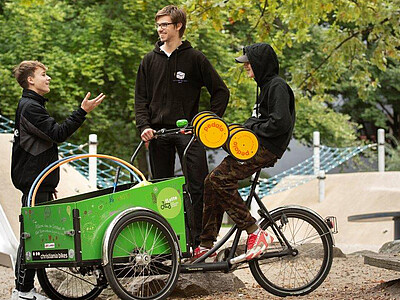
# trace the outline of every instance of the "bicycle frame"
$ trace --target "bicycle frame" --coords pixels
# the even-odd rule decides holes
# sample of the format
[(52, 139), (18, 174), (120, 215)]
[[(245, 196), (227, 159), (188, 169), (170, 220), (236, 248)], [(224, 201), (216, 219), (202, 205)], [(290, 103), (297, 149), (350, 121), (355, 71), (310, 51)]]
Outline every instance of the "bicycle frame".
[[(193, 262), (181, 265), (181, 272), (185, 273), (211, 271), (221, 271), (228, 272), (239, 264), (242, 264), (248, 262), (245, 260), (234, 261), (234, 259), (239, 243), (242, 232), (236, 225), (233, 225), (223, 238), (217, 242), (208, 252)], [(247, 207), (250, 208), (253, 198), (255, 199), (260, 208), (258, 212), (261, 217), (256, 223), (266, 220), (271, 224), (271, 228), (278, 240), (284, 250), (280, 251), (269, 251), (262, 255), (259, 259), (265, 259), (275, 257), (281, 257), (289, 255), (294, 256), (298, 255), (298, 250), (291, 245), (284, 235), (279, 227), (272, 218), (270, 213), (259, 197), (256, 192), (257, 184), (258, 186), (261, 169), (254, 174), (249, 194), (245, 202)], [(235, 236), (225, 261), (218, 262), (206, 263), (205, 260), (211, 255), (220, 249), (229, 239), (234, 233)], [(183, 188), (190, 198), (190, 194), (187, 188), (188, 184), (187, 167), (187, 154), (195, 139), (194, 134), (186, 147), (182, 159), (182, 171), (186, 181)], [(156, 135), (162, 135), (181, 134), (183, 129), (173, 129), (167, 130), (163, 129), (156, 132)], [(131, 158), (132, 163), (134, 159), (143, 143), (142, 141)], [(190, 130), (190, 127), (186, 127), (185, 130)], [(333, 236), (328, 227), (329, 233)], [(318, 214), (317, 216), (324, 221)]]
[[(229, 271), (233, 266), (230, 262), (234, 257), (239, 243), (242, 231), (234, 224), (226, 235), (211, 248), (207, 253), (190, 264), (181, 264), (181, 272), (186, 273), (204, 271)], [(262, 258), (286, 256), (287, 255), (297, 255), (297, 250), (292, 247), (273, 220), (267, 209), (255, 191), (257, 186), (261, 170), (259, 170), (255, 175), (252, 181), (251, 189), (246, 201), (246, 205), (249, 209), (253, 198), (255, 199), (260, 208), (259, 211), (260, 216), (270, 221), (272, 225), (272, 229), (277, 237), (282, 246), (286, 244), (286, 250), (282, 251), (278, 251), (268, 252), (262, 256)], [(204, 261), (211, 255), (221, 248), (236, 231), (236, 234), (232, 246), (226, 259), (226, 261), (221, 262), (205, 263)], [(186, 186), (188, 180), (186, 167), (187, 153), (196, 138), (193, 136), (186, 148), (182, 160), (182, 167), (183, 173), (186, 179)]]
[[(186, 273), (204, 271), (216, 271), (218, 270), (228, 272), (233, 266), (230, 260), (234, 258), (239, 243), (242, 232), (235, 223), (225, 236), (220, 240), (205, 254), (190, 264), (183, 264), (181, 267), (181, 272)], [(247, 207), (250, 207), (253, 198), (255, 199), (260, 208), (258, 212), (262, 218), (259, 220), (267, 219), (272, 225), (271, 227), (282, 246), (286, 244), (285, 250), (281, 251), (274, 251), (265, 253), (260, 259), (264, 259), (272, 257), (279, 257), (289, 255), (297, 255), (297, 250), (292, 247), (273, 220), (269, 212), (255, 191), (257, 185), (261, 170), (256, 172), (252, 183), (249, 195), (245, 202)], [(205, 263), (204, 261), (211, 255), (221, 248), (236, 231), (236, 233), (233, 242), (225, 261), (221, 262)], [(239, 262), (244, 264), (245, 261)]]

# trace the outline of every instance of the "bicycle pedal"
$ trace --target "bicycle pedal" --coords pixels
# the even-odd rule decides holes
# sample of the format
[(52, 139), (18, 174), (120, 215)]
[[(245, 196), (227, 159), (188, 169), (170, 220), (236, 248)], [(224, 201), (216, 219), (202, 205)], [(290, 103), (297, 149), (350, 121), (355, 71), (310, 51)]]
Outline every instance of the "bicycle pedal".
[(246, 261), (246, 253), (242, 254), (236, 257), (233, 258), (228, 262), (233, 265), (241, 262)]

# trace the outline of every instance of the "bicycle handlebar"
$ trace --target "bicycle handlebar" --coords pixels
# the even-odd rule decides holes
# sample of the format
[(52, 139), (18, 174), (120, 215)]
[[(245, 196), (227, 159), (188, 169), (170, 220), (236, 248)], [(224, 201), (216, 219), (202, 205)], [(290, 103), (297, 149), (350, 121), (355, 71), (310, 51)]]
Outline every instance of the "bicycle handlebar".
[(180, 128), (166, 129), (164, 128), (157, 131), (154, 134), (155, 137), (162, 136), (177, 134), (193, 134), (193, 126), (186, 126), (188, 127)]
[[(155, 131), (154, 135), (155, 137), (156, 138), (160, 136), (164, 136), (178, 134), (193, 134), (193, 126), (186, 126), (182, 128), (165, 129), (165, 128)], [(131, 162), (132, 164), (134, 160), (138, 154), (144, 143), (144, 142), (142, 139), (141, 141), (134, 152), (134, 153), (131, 158)]]

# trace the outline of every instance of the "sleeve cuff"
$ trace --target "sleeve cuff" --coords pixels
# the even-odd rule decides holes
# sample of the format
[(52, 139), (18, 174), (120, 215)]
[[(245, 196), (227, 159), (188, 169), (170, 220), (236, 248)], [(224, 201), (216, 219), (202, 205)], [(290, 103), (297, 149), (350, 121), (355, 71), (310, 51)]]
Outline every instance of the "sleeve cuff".
[(141, 135), (145, 129), (150, 128), (152, 128), (148, 125), (145, 125), (139, 128), (140, 132)]
[(79, 107), (77, 111), (82, 115), (85, 116), (87, 115), (87, 112), (83, 109), (81, 108), (83, 107)]

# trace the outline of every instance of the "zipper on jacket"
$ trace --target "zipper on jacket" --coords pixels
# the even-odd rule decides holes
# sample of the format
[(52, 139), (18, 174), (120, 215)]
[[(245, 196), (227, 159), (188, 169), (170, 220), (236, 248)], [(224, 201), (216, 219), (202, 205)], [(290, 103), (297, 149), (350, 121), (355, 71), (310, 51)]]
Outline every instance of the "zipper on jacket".
[[(162, 103), (163, 107), (166, 106), (167, 100), (167, 93), (169, 78), (169, 72), (170, 68), (169, 67), (170, 61), (170, 57), (168, 57), (164, 52), (164, 54), (167, 58), (167, 70), (166, 72), (167, 80), (165, 80), (163, 95)], [(160, 115), (160, 123), (163, 124), (163, 114), (164, 110), (162, 108)]]

